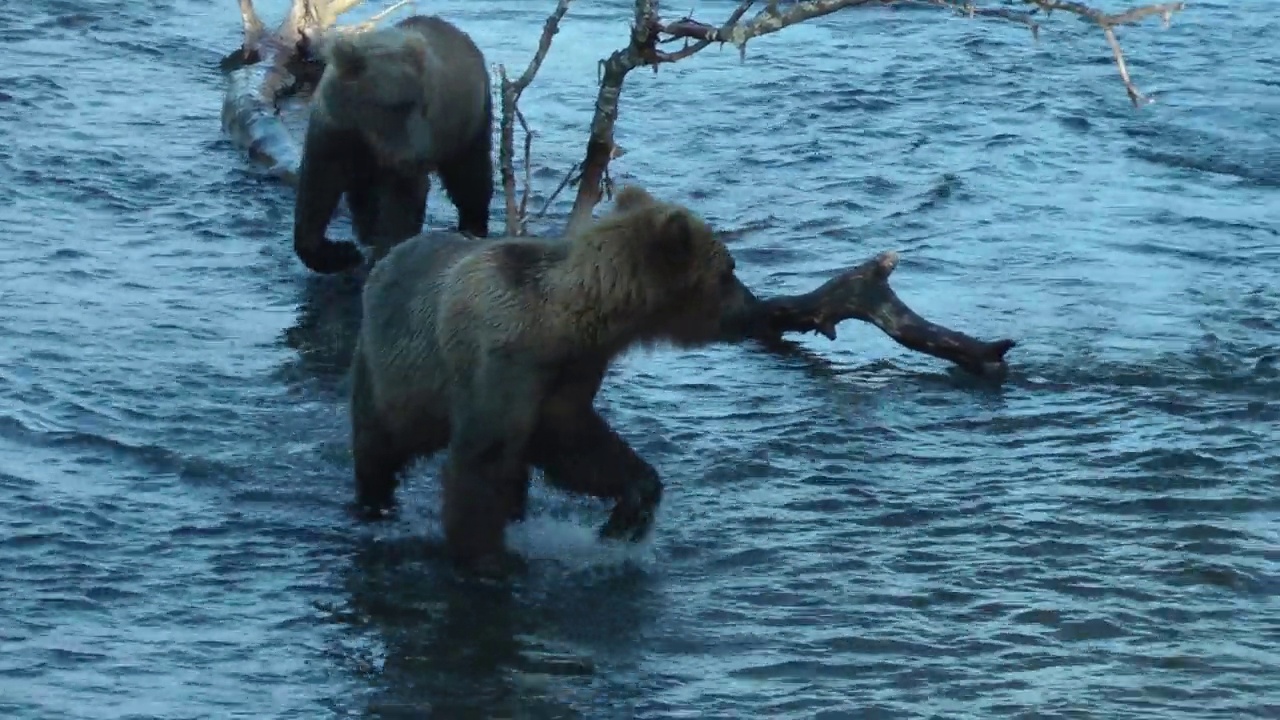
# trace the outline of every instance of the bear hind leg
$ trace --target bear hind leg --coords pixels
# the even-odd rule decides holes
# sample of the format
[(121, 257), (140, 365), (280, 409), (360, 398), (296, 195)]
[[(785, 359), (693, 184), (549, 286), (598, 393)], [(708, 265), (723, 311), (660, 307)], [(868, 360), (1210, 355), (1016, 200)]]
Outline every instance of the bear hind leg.
[(468, 472), (451, 458), (445, 465), (442, 473), (443, 499), (442, 515), (445, 543), (453, 559), (463, 565), (479, 568), (500, 558), (505, 552), (505, 528), (511, 517), (508, 490), (516, 481), (514, 473), (503, 477), (492, 470), (482, 473)]
[(349, 190), (347, 198), (357, 236), (363, 244), (371, 248), (374, 262), (378, 262), (396, 245), (422, 232), (431, 179), (424, 166), (411, 171), (387, 170), (367, 185)]
[(603, 538), (640, 542), (650, 534), (663, 493), (663, 484), (656, 470), (627, 444), (590, 405), (569, 412), (561, 411), (544, 415), (530, 451), (534, 464), (543, 469), (547, 483), (562, 490), (615, 501), (614, 509), (598, 534)]
[(358, 516), (367, 520), (382, 519), (395, 510), (395, 496), (400, 474), (409, 463), (413, 456), (409, 448), (388, 428), (374, 405), (368, 373), (358, 340), (352, 367), (350, 409), (355, 481), (355, 509)]
[(437, 170), (446, 193), (457, 210), (458, 218), (458, 230), (481, 238), (488, 237), (490, 208), (494, 190), (491, 129), (487, 123), (484, 128), (469, 145), (446, 163), (441, 163)]
[(503, 556), (506, 524), (524, 516), (529, 480), (527, 448), (536, 423), (542, 395), (542, 371), (505, 357), (487, 358), (469, 393), (456, 389), (451, 408), (451, 435), (442, 479), (444, 532), (446, 545), (454, 559), (464, 565), (477, 566), (489, 563)]
[(366, 520), (383, 519), (393, 514), (396, 507), (395, 493), (399, 485), (399, 477), (412, 458), (410, 454), (404, 451), (390, 434), (378, 428), (366, 428), (356, 432), (353, 442), (356, 488), (356, 509), (359, 516)]

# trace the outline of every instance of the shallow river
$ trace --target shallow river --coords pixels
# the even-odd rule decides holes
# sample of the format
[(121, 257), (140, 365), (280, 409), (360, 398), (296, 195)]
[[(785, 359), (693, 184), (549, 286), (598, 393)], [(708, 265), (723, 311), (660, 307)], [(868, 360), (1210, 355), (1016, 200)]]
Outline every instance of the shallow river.
[[(609, 378), (599, 404), (666, 478), (668, 490), (653, 541), (637, 548), (603, 547), (591, 539), (604, 507), (537, 488), (532, 519), (509, 535), (530, 566), (506, 589), (460, 582), (440, 559), (435, 461), (411, 473), (400, 520), (374, 528), (351, 521), (345, 370), (357, 299), (349, 283), (311, 277), (291, 255), (291, 191), (265, 178), (221, 135), (219, 58), (239, 43), (239, 16), (232, 0), (11, 0), (0, 14), (0, 681), (0, 716), (14, 720), (114, 718), (995, 718), (1253, 718), (1280, 717), (1280, 57), (1274, 0), (1201, 0), (1163, 31), (1158, 20), (1121, 32), (1136, 81), (1159, 102), (1135, 112), (1096, 28), (1056, 15), (1034, 43), (1023, 27), (926, 11), (858, 10), (751, 43), (744, 64), (730, 47), (628, 79), (614, 174), (691, 205), (730, 231), (741, 274), (760, 294), (800, 292), (884, 249), (903, 252), (894, 287), (923, 316), (981, 337), (1018, 339), (1004, 384), (980, 383), (855, 321), (835, 341), (804, 335), (787, 354), (748, 345), (630, 355)], [(536, 131), (534, 183), (544, 197), (582, 154), (598, 60), (626, 39), (628, 3), (583, 0), (572, 11), (523, 107)], [(492, 62), (523, 68), (551, 0), (444, 0), (427, 4), (471, 31)], [(427, 224), (448, 227), (454, 211), (434, 195)], [(566, 195), (536, 227), (550, 231), (568, 214)], [(706, 1), (689, 6), (718, 23), (731, 5)], [(273, 24), (285, 3), (262, 5)]]

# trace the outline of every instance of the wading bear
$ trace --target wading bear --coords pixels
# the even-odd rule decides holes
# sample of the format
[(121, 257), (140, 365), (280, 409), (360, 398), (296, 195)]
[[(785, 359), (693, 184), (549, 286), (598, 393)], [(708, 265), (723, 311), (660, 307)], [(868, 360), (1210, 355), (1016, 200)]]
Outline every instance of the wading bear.
[(322, 43), (319, 49), (327, 64), (314, 93), (302, 153), (294, 213), (294, 251), (311, 271), (334, 274), (361, 265), (364, 257), (355, 243), (330, 241), (325, 234), (341, 197), (345, 194), (357, 240), (379, 255), (394, 245), (422, 231), (431, 172), (437, 173), (458, 214), (458, 230), (480, 237), (486, 237), (493, 189), (492, 144), (492, 104), (489, 73), (483, 55), (467, 34), (438, 16), (412, 16), (391, 27), (355, 34), (344, 34)]
[(637, 541), (647, 536), (664, 487), (656, 471), (627, 444), (594, 409), (593, 402), (611, 362), (628, 348), (665, 343), (691, 348), (720, 340), (723, 316), (739, 314), (752, 297), (736, 276), (734, 259), (706, 222), (682, 205), (657, 201), (641, 188), (627, 187), (619, 191), (613, 211), (566, 238), (550, 240), (502, 238), (483, 241), (446, 233), (426, 233), (397, 245), (372, 268), (363, 291), (363, 315), (352, 366), (351, 415), (357, 505), (368, 519), (392, 508), (400, 473), (410, 461), (448, 449), (442, 480), (444, 534), (451, 555), (464, 562), (500, 554), (507, 522), (524, 518), (531, 467), (541, 468), (551, 486), (616, 502), (600, 535)]

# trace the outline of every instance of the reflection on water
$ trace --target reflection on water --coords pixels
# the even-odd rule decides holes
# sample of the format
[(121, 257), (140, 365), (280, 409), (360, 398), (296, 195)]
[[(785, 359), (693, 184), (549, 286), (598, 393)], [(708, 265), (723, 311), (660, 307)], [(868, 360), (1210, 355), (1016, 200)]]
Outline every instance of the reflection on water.
[[(419, 717), (425, 709), (440, 717), (599, 717), (600, 713), (630, 716), (635, 707), (618, 707), (606, 690), (613, 681), (594, 678), (596, 657), (605, 656), (622, 665), (635, 666), (644, 639), (660, 619), (661, 591), (651, 570), (626, 559), (637, 552), (620, 548), (603, 552), (584, 528), (536, 519), (512, 532), (513, 545), (533, 558), (530, 570), (498, 580), (478, 580), (453, 573), (438, 542), (414, 537), (361, 541), (354, 547), (350, 563), (335, 574), (346, 593), (344, 604), (322, 607), (328, 621), (346, 626), (332, 643), (331, 653), (348, 671), (368, 680), (367, 712), (374, 717)], [(554, 558), (537, 559), (539, 550), (554, 552)]]

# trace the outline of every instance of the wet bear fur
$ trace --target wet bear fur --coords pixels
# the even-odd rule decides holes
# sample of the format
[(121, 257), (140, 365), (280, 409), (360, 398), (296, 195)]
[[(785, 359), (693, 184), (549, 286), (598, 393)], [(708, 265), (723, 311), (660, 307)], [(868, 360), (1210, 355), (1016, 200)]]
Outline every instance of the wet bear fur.
[(442, 480), (444, 541), (456, 560), (472, 561), (502, 552), (506, 523), (524, 518), (531, 467), (539, 467), (552, 487), (614, 501), (613, 513), (599, 531), (603, 537), (642, 540), (650, 528), (664, 488), (657, 473), (596, 411), (592, 404), (611, 362), (629, 348), (659, 344), (694, 347), (718, 341), (724, 316), (742, 312), (751, 295), (736, 276), (734, 259), (706, 222), (682, 205), (657, 201), (643, 189), (628, 186), (618, 193), (614, 210), (573, 236), (551, 240), (505, 238), (483, 241), (442, 233), (427, 233), (401, 243), (373, 267), (363, 291), (363, 316), (353, 360), (351, 414), (357, 505), (368, 519), (392, 509), (399, 475), (410, 461), (448, 449)]
[(458, 230), (483, 238), (488, 235), (489, 209), (493, 193), (492, 140), (492, 101), (489, 75), (484, 56), (465, 32), (438, 16), (412, 16), (388, 28), (337, 36), (318, 45), (326, 66), (313, 96), (300, 165), (294, 215), (294, 245), (297, 256), (312, 272), (337, 273), (361, 265), (364, 257), (355, 243), (330, 241), (325, 234), (341, 197), (345, 194), (357, 240), (379, 256), (396, 243), (420, 233), (424, 220), (431, 172), (437, 173), (458, 214)]

